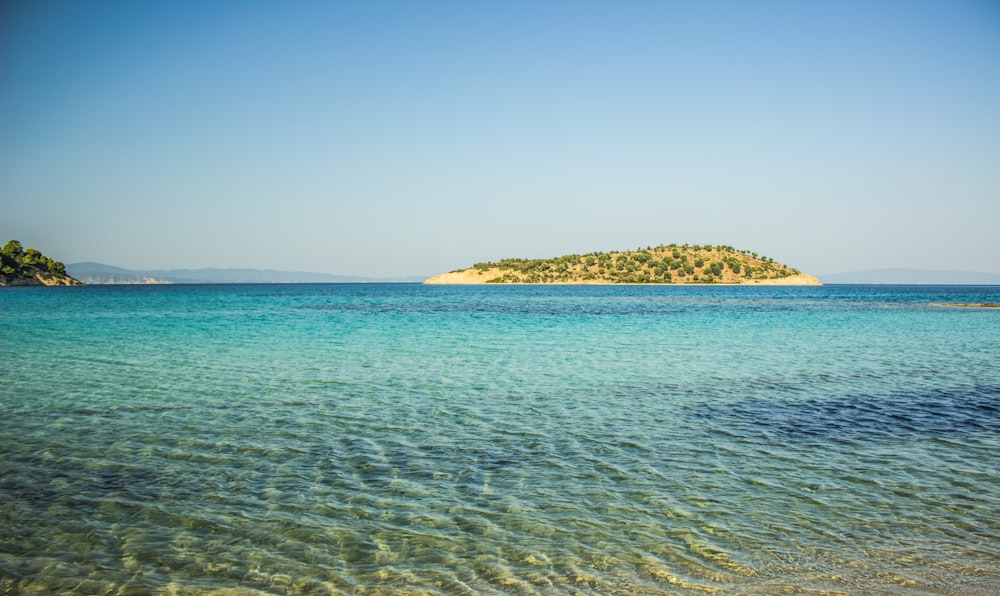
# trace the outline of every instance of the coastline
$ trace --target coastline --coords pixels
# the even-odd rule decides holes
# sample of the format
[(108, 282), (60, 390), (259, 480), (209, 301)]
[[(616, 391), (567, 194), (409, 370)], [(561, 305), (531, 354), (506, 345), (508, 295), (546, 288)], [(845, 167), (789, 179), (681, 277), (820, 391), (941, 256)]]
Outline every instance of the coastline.
[(86, 284), (69, 276), (47, 273), (37, 273), (32, 276), (26, 276), (8, 277), (0, 278), (0, 287), (43, 287), (66, 286), (82, 286)]
[[(601, 280), (578, 280), (553, 283), (544, 282), (536, 283), (513, 282), (509, 283), (499, 283), (495, 285), (606, 285), (610, 286), (621, 285), (678, 286), (821, 286), (822, 284), (816, 277), (805, 274), (797, 274), (788, 277), (762, 280), (753, 280), (738, 284), (724, 283), (611, 283)], [(461, 270), (434, 276), (424, 281), (424, 285), (483, 285), (503, 275), (503, 271), (498, 268), (485, 269), (487, 270), (471, 269)]]

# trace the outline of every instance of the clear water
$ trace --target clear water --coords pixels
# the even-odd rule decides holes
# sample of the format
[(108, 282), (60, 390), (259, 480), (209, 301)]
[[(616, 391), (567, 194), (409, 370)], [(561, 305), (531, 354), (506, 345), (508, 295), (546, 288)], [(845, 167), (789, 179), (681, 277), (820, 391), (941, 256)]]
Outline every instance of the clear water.
[(0, 591), (15, 593), (188, 593), (425, 594), (926, 593), (1000, 593), (1000, 309), (941, 308), (936, 302), (1000, 302), (1000, 287), (467, 287), (403, 285), (304, 285), (300, 286), (161, 286), (3, 289), (0, 304)]

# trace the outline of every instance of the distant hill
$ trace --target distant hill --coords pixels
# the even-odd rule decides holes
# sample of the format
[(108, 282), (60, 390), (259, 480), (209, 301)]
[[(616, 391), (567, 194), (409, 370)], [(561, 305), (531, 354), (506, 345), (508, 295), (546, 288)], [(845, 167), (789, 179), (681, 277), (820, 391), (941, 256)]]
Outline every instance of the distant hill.
[(134, 270), (93, 262), (83, 262), (66, 265), (66, 269), (75, 277), (89, 284), (183, 284), (206, 283), (362, 283), (385, 282), (421, 282), (424, 277), (380, 278), (371, 278), (308, 272), (293, 272), (276, 270), (203, 268), (198, 269), (146, 270)]
[(596, 252), (583, 255), (569, 255), (548, 259), (506, 259), (496, 262), (479, 263), (470, 268), (455, 271), (430, 278), (424, 283), (439, 284), (521, 283), (534, 284), (612, 284), (625, 283), (648, 284), (705, 284), (820, 285), (819, 280), (754, 252), (736, 249), (730, 246), (673, 244), (628, 251)]
[(0, 286), (21, 286), (38, 285), (53, 286), (60, 285), (64, 286), (83, 285), (80, 281), (68, 275), (64, 264), (46, 256), (36, 249), (32, 248), (24, 249), (20, 242), (16, 240), (10, 240), (0, 250)]
[(981, 272), (938, 270), (896, 269), (878, 269), (827, 275), (821, 276), (822, 282), (828, 284), (887, 284), (910, 285), (1000, 285), (1000, 275)]

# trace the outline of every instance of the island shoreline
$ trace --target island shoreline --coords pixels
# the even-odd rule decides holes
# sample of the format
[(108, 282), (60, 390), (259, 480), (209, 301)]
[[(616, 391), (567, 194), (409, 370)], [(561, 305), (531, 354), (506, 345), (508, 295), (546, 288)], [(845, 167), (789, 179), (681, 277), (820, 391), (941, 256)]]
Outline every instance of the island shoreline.
[(422, 283), (430, 285), (522, 284), (527, 285), (710, 285), (819, 286), (823, 284), (817, 278), (753, 252), (722, 245), (683, 245), (671, 244), (623, 251), (596, 252), (543, 259), (508, 258), (495, 262), (478, 263), (470, 267), (430, 277)]

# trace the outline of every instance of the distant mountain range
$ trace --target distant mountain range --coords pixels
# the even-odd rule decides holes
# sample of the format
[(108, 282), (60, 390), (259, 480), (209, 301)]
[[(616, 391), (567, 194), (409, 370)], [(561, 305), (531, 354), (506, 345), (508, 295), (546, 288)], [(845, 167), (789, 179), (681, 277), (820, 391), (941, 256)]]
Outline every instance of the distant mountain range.
[(415, 283), (424, 281), (425, 277), (373, 278), (355, 276), (348, 276), (319, 273), (253, 269), (221, 269), (217, 268), (154, 270), (134, 270), (93, 262), (66, 264), (66, 271), (73, 277), (87, 284), (181, 284), (204, 283)]
[(1000, 274), (980, 272), (963, 271), (902, 269), (877, 269), (818, 276), (823, 284), (888, 284), (911, 285), (1000, 285)]

